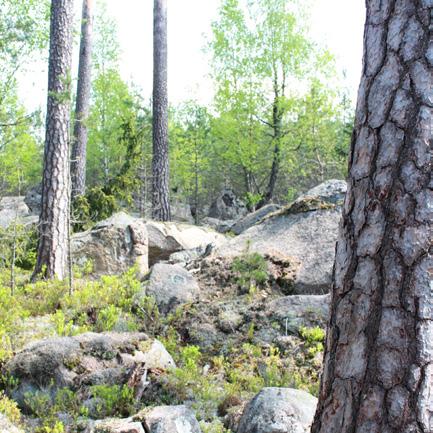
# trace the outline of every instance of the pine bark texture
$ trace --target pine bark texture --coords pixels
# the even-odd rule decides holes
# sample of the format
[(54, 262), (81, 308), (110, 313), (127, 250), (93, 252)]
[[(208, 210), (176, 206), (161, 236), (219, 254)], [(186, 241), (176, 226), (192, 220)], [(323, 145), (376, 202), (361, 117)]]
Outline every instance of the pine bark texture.
[(66, 276), (68, 253), (67, 245), (69, 226), (69, 197), (70, 193), (69, 178), (69, 133), (70, 111), (70, 76), (72, 56), (73, 8), (73, 0), (52, 0), (51, 7), (48, 94), (43, 176), (42, 185), (42, 199), (39, 226), (39, 236), (37, 261), (34, 273), (34, 277), (42, 274), (49, 279), (55, 277), (62, 279)]
[(93, 35), (93, 0), (83, 0), (79, 64), (74, 128), (71, 159), (71, 173), (72, 199), (78, 195), (84, 195), (86, 182), (86, 160), (88, 133), (86, 123), (89, 113), (91, 82), (91, 75)]
[(167, 81), (167, 0), (154, 0), (154, 54), (153, 99), (153, 150), (152, 173), (152, 217), (156, 220), (165, 221), (169, 221), (171, 218), (169, 198), (169, 160), (168, 129), (168, 104)]
[(337, 247), (332, 296), (332, 309), (326, 344), (325, 361), (318, 407), (311, 433), (433, 433), (433, 265), (432, 254), (433, 186), (431, 174), (433, 110), (433, 0), (367, 0), (367, 17), (364, 40), (364, 59), (351, 152), (348, 192), (345, 201), (340, 237)]

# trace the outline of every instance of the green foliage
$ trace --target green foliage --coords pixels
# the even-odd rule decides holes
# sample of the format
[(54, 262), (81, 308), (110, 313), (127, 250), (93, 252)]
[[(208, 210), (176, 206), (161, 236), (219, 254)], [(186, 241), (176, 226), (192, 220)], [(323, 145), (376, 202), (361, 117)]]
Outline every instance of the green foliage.
[(121, 386), (117, 385), (95, 385), (91, 387), (90, 391), (92, 395), (97, 401), (96, 410), (98, 418), (104, 418), (112, 416), (118, 416), (123, 417), (131, 415), (134, 411), (135, 406), (134, 389), (129, 387), (126, 385)]
[(313, 358), (317, 353), (323, 352), (324, 348), (323, 344), (324, 344), (326, 334), (322, 328), (318, 327), (314, 327), (310, 328), (301, 326), (299, 330), (299, 333), (302, 339), (304, 340), (308, 350), (308, 355)]
[(254, 295), (257, 287), (262, 285), (266, 282), (268, 277), (267, 270), (267, 263), (263, 256), (257, 253), (250, 253), (246, 252), (240, 256), (235, 258), (231, 266), (232, 271), (235, 272), (237, 285), (246, 290), (250, 295)]
[(0, 392), (0, 413), (4, 415), (14, 424), (19, 424), (21, 420), (21, 413), (16, 402), (15, 402), (8, 397), (2, 392)]
[(215, 420), (209, 423), (204, 422), (200, 422), (200, 427), (203, 433), (231, 433), (231, 429), (226, 429), (223, 424), (220, 420)]
[(13, 354), (13, 337), (19, 328), (21, 319), (26, 316), (26, 312), (15, 298), (11, 294), (10, 289), (2, 287), (0, 287), (0, 363)]
[(5, 268), (10, 269), (12, 265), (20, 267), (22, 269), (29, 270), (33, 269), (36, 259), (37, 237), (37, 232), (33, 226), (26, 226), (15, 222), (7, 229), (0, 228), (0, 243), (2, 246), (0, 253), (0, 268)]
[(48, 40), (48, 30), (49, 2), (45, 0), (14, 1), (0, 0), (0, 56), (2, 60), (0, 68), (0, 193), (16, 194), (22, 192), (25, 188), (34, 183), (40, 174), (41, 162), (41, 150), (38, 143), (36, 128), (38, 124), (39, 117), (38, 113), (28, 114), (19, 100), (17, 94), (17, 76), (34, 56), (38, 52), (45, 48)]

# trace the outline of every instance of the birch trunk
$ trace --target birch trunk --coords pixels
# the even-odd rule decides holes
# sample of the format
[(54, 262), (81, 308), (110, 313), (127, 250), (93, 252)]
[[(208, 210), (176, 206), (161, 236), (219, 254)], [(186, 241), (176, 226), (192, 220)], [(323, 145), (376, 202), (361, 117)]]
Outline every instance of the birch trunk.
[(332, 310), (327, 337), (324, 368), (317, 412), (312, 429), (312, 433), (433, 433), (433, 346), (432, 239), (433, 199), (431, 171), (433, 106), (433, 48), (432, 35), (433, 0), (367, 0), (367, 17), (364, 40), (364, 62), (351, 150), (349, 183), (336, 255), (332, 296)]

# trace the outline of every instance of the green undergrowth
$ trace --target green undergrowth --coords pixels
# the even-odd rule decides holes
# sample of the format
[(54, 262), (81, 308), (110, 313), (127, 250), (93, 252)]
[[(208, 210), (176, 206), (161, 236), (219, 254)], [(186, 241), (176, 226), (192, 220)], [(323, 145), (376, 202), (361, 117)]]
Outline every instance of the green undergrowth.
[[(282, 353), (276, 348), (255, 345), (250, 342), (231, 347), (225, 355), (211, 356), (185, 341), (179, 331), (179, 326), (186, 311), (191, 311), (195, 307), (187, 305), (166, 317), (160, 315), (154, 299), (139, 295), (142, 289), (136, 270), (132, 269), (122, 275), (102, 277), (96, 280), (89, 276), (91, 265), (81, 269), (75, 271), (74, 290), (70, 295), (67, 282), (53, 281), (39, 281), (33, 284), (29, 283), (30, 274), (22, 269), (17, 275), (17, 285), (13, 295), (8, 285), (8, 270), (0, 271), (0, 366), (27, 342), (41, 337), (37, 332), (28, 332), (28, 322), (33, 320), (32, 325), (46, 318), (54, 335), (70, 336), (89, 331), (99, 332), (112, 331), (141, 331), (158, 338), (174, 358), (177, 367), (162, 374), (151, 375), (151, 389), (147, 390), (140, 402), (135, 401), (133, 389), (127, 386), (101, 385), (91, 387), (91, 397), (97, 402), (92, 413), (83, 405), (80, 397), (70, 390), (66, 389), (59, 392), (38, 392), (27, 396), (27, 404), (33, 417), (42, 419), (36, 433), (61, 433), (67, 430), (59, 420), (58, 413), (66, 413), (76, 426), (90, 416), (98, 418), (113, 417), (128, 417), (143, 407), (164, 404), (187, 404), (193, 408), (205, 433), (230, 433), (222, 424), (222, 416), (230, 412), (231, 408), (250, 398), (264, 387), (288, 387), (304, 389), (317, 396), (320, 366), (314, 361), (323, 350), (324, 332), (319, 328), (300, 328), (298, 337), (294, 337), (299, 343), (298, 355)], [(251, 286), (260, 285), (265, 275), (265, 263), (259, 255), (247, 254), (233, 264), (237, 284), (244, 287), (251, 294)], [(0, 413), (6, 414), (13, 422), (19, 423), (20, 415), (17, 405), (4, 394), (0, 394)], [(249, 332), (254, 335), (254, 322)]]

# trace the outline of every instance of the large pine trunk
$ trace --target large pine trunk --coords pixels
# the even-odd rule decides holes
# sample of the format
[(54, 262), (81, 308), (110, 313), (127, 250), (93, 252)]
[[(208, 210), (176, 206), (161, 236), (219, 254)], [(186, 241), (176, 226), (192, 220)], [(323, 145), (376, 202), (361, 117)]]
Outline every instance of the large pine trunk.
[(364, 60), (351, 153), (348, 191), (344, 207), (340, 238), (337, 247), (332, 296), (332, 310), (327, 337), (324, 369), (317, 412), (312, 429), (312, 433), (433, 433), (433, 344), (432, 241), (433, 199), (431, 171), (433, 108), (433, 55), (432, 34), (433, 0), (367, 0), (367, 17), (364, 42)]
[(62, 280), (66, 275), (68, 254), (69, 210), (70, 191), (69, 166), (69, 137), (71, 70), (73, 22), (73, 0), (53, 0), (51, 7), (48, 95), (42, 190), (42, 199), (39, 226), (39, 236), (37, 261), (34, 273), (34, 278), (41, 275), (47, 278), (57, 277)]
[(169, 170), (168, 137), (168, 106), (167, 83), (167, 0), (154, 0), (154, 67), (153, 100), (153, 150), (152, 173), (152, 216), (155, 220), (168, 221), (171, 219), (169, 198)]
[(86, 123), (89, 112), (91, 84), (92, 44), (93, 22), (93, 0), (83, 0), (80, 48), (79, 65), (75, 114), (75, 118), (71, 158), (71, 175), (72, 199), (78, 195), (84, 195), (86, 182), (86, 158), (88, 133)]

